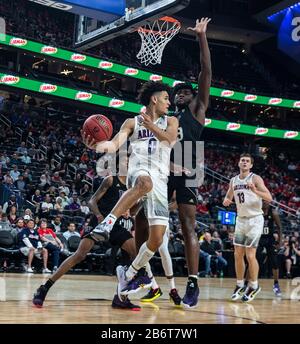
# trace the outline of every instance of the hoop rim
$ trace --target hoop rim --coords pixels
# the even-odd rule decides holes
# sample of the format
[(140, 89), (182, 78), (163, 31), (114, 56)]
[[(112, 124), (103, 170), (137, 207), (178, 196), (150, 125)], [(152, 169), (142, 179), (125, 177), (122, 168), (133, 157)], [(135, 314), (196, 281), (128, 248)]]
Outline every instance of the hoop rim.
[(164, 35), (168, 32), (171, 32), (176, 31), (181, 28), (181, 22), (178, 20), (172, 17), (168, 16), (164, 16), (155, 20), (155, 21), (159, 21), (158, 20), (172, 23), (177, 24), (177, 27), (172, 29), (166, 30), (164, 32), (156, 30), (148, 29), (142, 26), (138, 27), (137, 31), (140, 32), (144, 32), (146, 33), (151, 32), (154, 34), (159, 34)]

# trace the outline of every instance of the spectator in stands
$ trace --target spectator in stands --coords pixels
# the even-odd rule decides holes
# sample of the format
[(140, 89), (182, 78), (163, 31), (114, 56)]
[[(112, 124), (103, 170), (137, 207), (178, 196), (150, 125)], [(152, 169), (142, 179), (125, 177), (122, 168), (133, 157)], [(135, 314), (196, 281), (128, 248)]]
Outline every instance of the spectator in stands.
[(3, 168), (8, 168), (9, 162), (10, 164), (10, 160), (9, 158), (5, 152), (4, 151), (1, 155), (0, 153), (0, 164), (2, 167)]
[(16, 206), (12, 206), (10, 209), (10, 210), (8, 214), (8, 219), (11, 224), (11, 225), (15, 225), (17, 221), (17, 208)]
[(15, 227), (12, 229), (12, 233), (15, 238), (24, 228), (25, 226), (24, 218), (22, 217), (19, 218), (18, 217), (15, 223)]
[(46, 249), (42, 247), (42, 243), (39, 239), (39, 234), (34, 228), (35, 224), (33, 218), (27, 222), (27, 227), (22, 229), (22, 230), (18, 235), (18, 244), (22, 253), (26, 256), (28, 256), (28, 262), (27, 273), (33, 273), (32, 265), (33, 257), (35, 256), (40, 259), (42, 255), (43, 259), (43, 273), (52, 273), (47, 267), (48, 257), (48, 253)]
[(21, 155), (24, 155), (26, 153), (27, 155), (27, 150), (25, 142), (21, 142), (21, 147), (20, 145), (17, 149), (17, 153)]
[(11, 231), (12, 229), (11, 225), (6, 214), (4, 212), (1, 216), (0, 221), (0, 230), (6, 230)]
[(31, 199), (31, 202), (34, 204), (35, 208), (35, 212), (39, 212), (38, 211), (43, 200), (43, 195), (42, 197), (41, 193), (39, 189), (36, 189), (34, 194)]
[(31, 159), (27, 152), (22, 156), (20, 157), (22, 158), (20, 158), (23, 163), (27, 165), (30, 164), (31, 164)]
[(16, 196), (13, 194), (12, 194), (7, 202), (4, 203), (3, 208), (3, 212), (7, 214), (8, 214), (12, 211), (11, 210), (13, 207), (16, 208), (16, 212), (18, 208), (17, 200), (16, 202)]
[(18, 178), (20, 174), (19, 170), (18, 172), (18, 167), (15, 165), (13, 165), (13, 169), (10, 171), (10, 175), (13, 180), (14, 183)]
[(70, 200), (70, 204), (65, 208), (68, 210), (75, 211), (80, 210), (80, 205), (81, 207), (80, 201), (79, 201), (77, 193), (74, 193), (71, 199)]
[(59, 172), (55, 172), (52, 177), (51, 179), (52, 183), (54, 183), (56, 185), (61, 185), (62, 181), (62, 179), (59, 174)]
[(49, 228), (53, 230), (53, 232), (58, 233), (62, 233), (63, 231), (63, 225), (61, 220), (61, 216), (55, 216), (54, 220), (52, 220), (50, 226), (49, 224)]
[(51, 199), (49, 194), (46, 194), (44, 202), (42, 202), (41, 207), (41, 212), (43, 216), (44, 216), (48, 215), (53, 208), (53, 204), (51, 203)]
[(38, 232), (40, 236), (41, 241), (44, 243), (44, 247), (52, 254), (52, 257), (53, 271), (56, 271), (59, 264), (59, 257), (60, 251), (64, 248), (62, 243), (55, 233), (54, 233), (52, 229), (48, 228), (47, 227), (47, 220), (43, 218), (40, 222), (40, 227), (38, 228)]
[(81, 212), (86, 215), (90, 214), (90, 210), (88, 206), (87, 207), (87, 202), (84, 200), (82, 200), (80, 208)]
[(60, 185), (58, 189), (60, 193), (61, 192), (64, 192), (66, 196), (69, 196), (70, 192), (70, 190), (68, 186), (66, 185), (66, 181), (62, 180), (61, 185), (61, 187)]
[(50, 180), (49, 176), (45, 175), (47, 174), (42, 174), (40, 178), (40, 182), (39, 186), (42, 190), (46, 190), (50, 185)]
[(14, 182), (14, 184), (17, 190), (18, 189), (21, 193), (25, 193), (26, 191), (26, 184), (24, 180), (23, 175), (19, 175), (18, 179)]
[(65, 192), (61, 191), (59, 194), (59, 198), (63, 199), (62, 200), (62, 205), (63, 209), (67, 209), (66, 208), (69, 204), (70, 203), (70, 199), (66, 196)]
[(62, 198), (58, 196), (56, 199), (56, 203), (54, 205), (54, 210), (55, 210), (60, 213), (63, 212), (64, 208), (63, 206), (63, 202)]
[(75, 236), (80, 237), (80, 234), (76, 231), (76, 227), (75, 223), (71, 222), (70, 222), (67, 228), (69, 229), (63, 233), (63, 235), (67, 241), (68, 241), (68, 240), (71, 236)]
[(207, 232), (206, 232), (204, 236), (204, 240), (200, 247), (203, 251), (208, 253), (209, 254), (216, 260), (217, 266), (217, 273), (221, 276), (223, 276), (223, 270), (227, 265), (227, 261), (222, 257), (221, 248), (218, 243), (212, 241), (211, 233)]
[(80, 192), (80, 198), (85, 200), (89, 198), (91, 195), (90, 187), (86, 182), (81, 189)]

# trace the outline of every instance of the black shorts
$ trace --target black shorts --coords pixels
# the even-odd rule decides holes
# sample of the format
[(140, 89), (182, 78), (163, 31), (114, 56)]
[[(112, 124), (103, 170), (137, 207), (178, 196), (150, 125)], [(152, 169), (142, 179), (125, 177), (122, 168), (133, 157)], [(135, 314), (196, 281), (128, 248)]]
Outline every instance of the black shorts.
[[(116, 246), (120, 247), (128, 240), (132, 238), (133, 238), (132, 234), (126, 229), (118, 224), (115, 224), (113, 228), (110, 233), (108, 242), (113, 246)], [(82, 239), (86, 238), (87, 235), (89, 234), (92, 229), (93, 231), (93, 227), (91, 227), (91, 229), (85, 231), (82, 236)], [(90, 238), (92, 240), (89, 236), (87, 238)]]
[(176, 192), (176, 200), (177, 204), (184, 204), (197, 205), (197, 198), (196, 187), (187, 187), (185, 182), (189, 179), (188, 178), (184, 176), (177, 176), (171, 175), (169, 176), (168, 187), (168, 200), (170, 201), (175, 190)]
[(278, 251), (276, 246), (276, 242), (273, 236), (271, 237), (261, 237), (257, 250), (258, 257), (259, 255), (260, 257), (264, 248), (266, 249), (267, 256), (271, 263), (273, 269), (277, 269), (279, 268), (278, 255)]

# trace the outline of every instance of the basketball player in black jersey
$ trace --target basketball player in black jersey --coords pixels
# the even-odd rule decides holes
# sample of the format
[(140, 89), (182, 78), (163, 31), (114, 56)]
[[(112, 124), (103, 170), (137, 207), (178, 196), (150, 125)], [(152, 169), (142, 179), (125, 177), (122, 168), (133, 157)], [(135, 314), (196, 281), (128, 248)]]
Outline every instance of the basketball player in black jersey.
[[(201, 21), (197, 20), (194, 28), (190, 28), (198, 37), (200, 49), (200, 57), (201, 71), (198, 78), (198, 94), (194, 89), (190, 83), (182, 83), (176, 86), (173, 93), (176, 107), (176, 112), (175, 116), (179, 119), (179, 133), (178, 138), (183, 147), (185, 142), (192, 142), (192, 163), (196, 166), (196, 142), (201, 140), (201, 136), (205, 121), (205, 113), (208, 106), (212, 72), (211, 71), (211, 64), (210, 53), (206, 36), (207, 26), (211, 19), (202, 17)], [(198, 302), (199, 290), (198, 284), (199, 244), (195, 230), (195, 219), (197, 199), (196, 194), (196, 187), (188, 187), (186, 181), (193, 178), (184, 173), (189, 170), (191, 166), (179, 166), (174, 161), (174, 157), (171, 153), (171, 171), (183, 172), (182, 176), (170, 175), (168, 185), (169, 200), (176, 190), (176, 199), (178, 206), (179, 214), (185, 245), (185, 254), (189, 275), (185, 294), (182, 301), (184, 307), (189, 308), (196, 307)], [(142, 210), (136, 217), (136, 227), (135, 236), (137, 249), (145, 240), (145, 233), (147, 236), (147, 229), (148, 225)], [(186, 152), (182, 148), (182, 162), (184, 162), (184, 156), (190, 154), (190, 151)]]
[[(126, 177), (120, 176), (107, 176), (102, 182), (99, 188), (91, 198), (89, 202), (89, 206), (94, 215), (90, 224), (92, 229), (107, 216), (115, 205), (123, 193), (127, 190), (126, 185)], [(46, 283), (38, 288), (33, 298), (33, 304), (38, 307), (42, 307), (44, 301), (48, 291), (55, 282), (77, 264), (84, 260), (86, 256), (91, 250), (95, 243), (85, 232), (83, 238), (76, 252), (62, 263), (58, 269), (49, 279)], [(128, 212), (120, 217), (111, 231), (109, 240), (112, 245), (117, 246), (127, 252), (132, 260), (136, 255), (135, 244), (133, 237), (129, 231), (133, 226), (133, 221)], [(140, 310), (140, 307), (131, 303), (127, 296), (120, 300), (116, 294), (112, 302), (112, 307), (136, 310)], [(127, 159), (122, 159), (123, 163), (128, 162)]]
[[(274, 281), (273, 287), (273, 291), (276, 296), (281, 296), (281, 292), (278, 279), (279, 277), (278, 248), (279, 250), (282, 234), (282, 227), (280, 219), (278, 214), (271, 208), (269, 203), (263, 201), (264, 220), (264, 224), (263, 233), (261, 236), (257, 250), (257, 256), (260, 257), (264, 248), (265, 248), (267, 253), (267, 257), (270, 261), (272, 266), (272, 270)], [(278, 241), (276, 241), (274, 236), (275, 230), (275, 224), (276, 226), (276, 233), (278, 233)]]

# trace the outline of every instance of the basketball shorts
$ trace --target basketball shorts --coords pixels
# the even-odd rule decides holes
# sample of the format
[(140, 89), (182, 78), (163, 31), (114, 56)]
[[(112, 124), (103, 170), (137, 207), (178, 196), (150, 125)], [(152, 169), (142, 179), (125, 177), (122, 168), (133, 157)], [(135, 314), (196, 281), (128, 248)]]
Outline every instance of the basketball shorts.
[(267, 256), (272, 265), (272, 269), (278, 269), (279, 267), (278, 250), (276, 246), (276, 242), (273, 236), (264, 237), (264, 236), (260, 238), (259, 244), (257, 250), (257, 256), (260, 258), (262, 255), (263, 250), (266, 249)]
[(244, 217), (237, 217), (234, 236), (234, 245), (240, 246), (251, 247), (257, 248), (259, 241), (263, 231), (264, 221), (263, 215), (259, 215), (252, 217), (248, 218)]
[[(123, 227), (117, 222), (112, 229), (109, 235), (109, 240), (108, 240), (111, 245), (114, 246), (122, 247), (123, 244), (128, 240), (132, 238), (133, 238), (132, 234), (126, 229)], [(92, 231), (94, 227), (88, 227), (90, 228), (86, 229), (82, 236), (82, 239), (86, 238), (87, 235)]]
[(196, 187), (188, 187), (186, 186), (186, 182), (187, 178), (184, 176), (178, 176), (170, 175), (168, 183), (168, 196), (169, 202), (175, 190), (176, 192), (176, 200), (177, 204), (184, 204), (197, 205), (197, 200)]
[(145, 215), (148, 220), (150, 226), (156, 225), (160, 225), (167, 226), (169, 222), (168, 197), (168, 193), (167, 184), (168, 178), (164, 176), (160, 175), (156, 175), (146, 170), (131, 171), (133, 172), (128, 171), (127, 182), (127, 188), (130, 188), (134, 186), (136, 181), (139, 176), (150, 176), (152, 180), (153, 186), (152, 190), (148, 194), (143, 197), (143, 206)]

